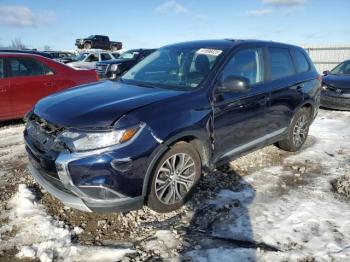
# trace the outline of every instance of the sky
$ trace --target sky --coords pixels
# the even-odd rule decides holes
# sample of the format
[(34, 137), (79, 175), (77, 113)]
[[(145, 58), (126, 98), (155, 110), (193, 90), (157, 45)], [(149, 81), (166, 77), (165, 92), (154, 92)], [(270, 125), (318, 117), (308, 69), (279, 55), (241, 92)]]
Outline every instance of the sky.
[(160, 47), (164, 45), (179, 42), (202, 39), (216, 39), (229, 38), (270, 40), (300, 45), (323, 44), (350, 44), (350, 28), (349, 24), (350, 6), (350, 0), (247, 0), (243, 1), (233, 0), (132, 0), (125, 1), (117, 0), (82, 1), (78, 0), (29, 0), (25, 1), (15, 0), (0, 0), (0, 46), (9, 46), (12, 39), (20, 38), (24, 44), (30, 48), (44, 49), (45, 44), (56, 50), (71, 50), (75, 48), (74, 44), (76, 38), (82, 38), (94, 34), (108, 35), (114, 41), (119, 41), (123, 42), (125, 49), (134, 48)]

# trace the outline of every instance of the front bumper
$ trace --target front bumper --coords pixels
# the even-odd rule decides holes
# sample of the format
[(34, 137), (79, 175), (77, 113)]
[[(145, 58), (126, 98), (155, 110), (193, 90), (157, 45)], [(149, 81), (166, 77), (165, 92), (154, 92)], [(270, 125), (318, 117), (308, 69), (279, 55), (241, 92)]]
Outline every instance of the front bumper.
[(327, 108), (335, 109), (340, 110), (350, 110), (350, 94), (332, 94), (328, 92), (322, 92), (321, 95), (321, 106)]
[(27, 167), (29, 171), (36, 181), (41, 186), (52, 195), (59, 200), (65, 205), (82, 211), (89, 212), (107, 213), (108, 212), (126, 212), (128, 211), (142, 208), (144, 202), (144, 198), (142, 196), (133, 198), (124, 196), (117, 199), (111, 200), (100, 200), (94, 199), (88, 196), (82, 192), (77, 187), (73, 185), (69, 186), (65, 185), (60, 179), (57, 179), (48, 174), (38, 166), (33, 159), (29, 155), (30, 163)]
[(91, 212), (125, 212), (131, 210), (138, 209), (143, 206), (145, 194), (143, 189), (146, 170), (149, 163), (147, 157), (153, 150), (156, 145), (156, 140), (143, 128), (139, 138), (148, 142), (143, 142), (143, 147), (140, 147), (138, 143), (129, 143), (106, 149), (93, 151), (82, 153), (71, 153), (67, 151), (58, 152), (54, 153), (50, 152), (45, 153), (39, 149), (32, 141), (25, 129), (24, 138), (30, 162), (28, 169), (38, 183), (50, 193), (66, 205), (81, 210)]

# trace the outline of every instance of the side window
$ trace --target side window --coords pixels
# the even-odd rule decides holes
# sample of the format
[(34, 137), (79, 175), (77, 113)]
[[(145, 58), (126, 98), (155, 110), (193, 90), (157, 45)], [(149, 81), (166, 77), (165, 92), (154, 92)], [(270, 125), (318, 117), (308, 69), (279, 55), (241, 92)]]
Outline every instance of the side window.
[(101, 53), (101, 60), (103, 61), (107, 60), (111, 60), (113, 58), (107, 53)]
[(94, 62), (99, 61), (98, 54), (91, 54), (86, 58), (85, 62)]
[(305, 56), (301, 51), (297, 50), (295, 50), (295, 60), (298, 73), (300, 73), (308, 71), (310, 68), (310, 66)]
[(55, 73), (49, 68), (45, 65), (38, 61), (30, 58), (12, 58), (9, 60), (10, 68), (10, 74), (12, 77), (25, 76), (34, 76), (47, 75), (51, 75)]
[(274, 80), (289, 76), (294, 74), (296, 72), (295, 71), (291, 56), (289, 49), (285, 48), (268, 48), (269, 52), (269, 56), (270, 74), (271, 80)]
[(240, 51), (234, 55), (231, 59), (226, 65), (223, 71), (222, 77), (224, 79), (229, 76), (239, 76), (247, 78), (251, 84), (261, 83), (264, 79), (264, 73), (262, 53), (262, 49), (258, 48), (256, 49), (248, 49)]
[(4, 59), (2, 58), (0, 58), (0, 79), (4, 78)]

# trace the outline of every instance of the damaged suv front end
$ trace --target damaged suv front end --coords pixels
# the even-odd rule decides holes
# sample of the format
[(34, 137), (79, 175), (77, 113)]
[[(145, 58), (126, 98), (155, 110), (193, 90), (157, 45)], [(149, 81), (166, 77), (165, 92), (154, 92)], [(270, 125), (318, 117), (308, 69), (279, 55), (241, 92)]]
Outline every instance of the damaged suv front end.
[[(143, 121), (139, 120), (131, 114), (124, 114), (131, 111), (133, 107), (139, 108), (172, 95), (178, 94), (178, 92), (166, 92), (134, 86), (125, 87), (120, 84), (107, 81), (99, 84), (97, 88), (93, 85), (73, 89), (50, 96), (38, 102), (34, 109), (25, 117), (26, 125), (24, 136), (26, 147), (30, 161), (29, 170), (39, 184), (66, 205), (85, 211), (103, 212), (126, 211), (142, 207), (144, 200), (144, 191), (145, 175), (153, 154), (163, 147), (151, 128)], [(92, 101), (96, 101), (98, 93), (104, 105), (95, 108), (91, 111)], [(70, 97), (75, 97), (79, 92), (79, 99), (85, 101), (79, 104), (79, 110), (76, 109), (77, 104), (71, 102)], [(94, 126), (90, 123), (100, 119), (99, 124)]]
[(143, 172), (145, 165), (143, 154), (134, 141), (140, 139), (144, 141), (149, 141), (148, 146), (143, 149), (152, 150), (157, 143), (154, 137), (148, 132), (144, 123), (132, 123), (129, 119), (123, 118), (119, 120), (113, 128), (104, 130), (71, 130), (54, 126), (32, 113), (27, 119), (24, 135), (26, 146), (30, 161), (29, 170), (39, 184), (66, 205), (85, 211), (94, 211), (98, 212), (109, 211), (125, 211), (140, 208), (143, 204), (142, 190)]

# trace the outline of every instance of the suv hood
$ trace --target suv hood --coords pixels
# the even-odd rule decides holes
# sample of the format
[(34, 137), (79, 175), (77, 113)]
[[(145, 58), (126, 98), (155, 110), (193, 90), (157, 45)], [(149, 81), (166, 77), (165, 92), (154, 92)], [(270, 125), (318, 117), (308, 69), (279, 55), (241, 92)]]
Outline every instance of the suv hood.
[(184, 91), (179, 91), (148, 87), (144, 87), (111, 81), (100, 81), (99, 83), (84, 85), (51, 95), (41, 100), (35, 105), (34, 110), (35, 114), (53, 124), (66, 127), (85, 128), (94, 127), (109, 127), (118, 119), (125, 114), (131, 111), (149, 104), (171, 97), (177, 96), (184, 93)]
[(350, 75), (328, 75), (324, 77), (323, 78), (323, 82), (327, 85), (329, 85), (336, 88), (346, 89), (350, 89)]

